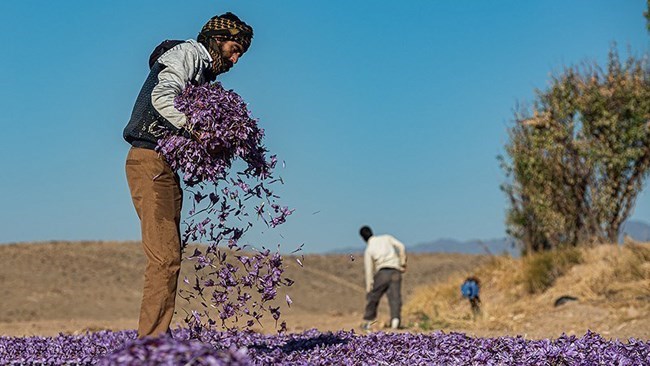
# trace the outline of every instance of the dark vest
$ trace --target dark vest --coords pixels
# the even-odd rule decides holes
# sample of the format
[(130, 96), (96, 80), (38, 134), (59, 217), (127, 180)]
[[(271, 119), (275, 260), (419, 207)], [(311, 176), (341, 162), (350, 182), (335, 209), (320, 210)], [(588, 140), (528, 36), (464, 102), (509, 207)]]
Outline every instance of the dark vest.
[(151, 94), (154, 88), (158, 83), (158, 74), (166, 67), (162, 63), (155, 62), (137, 98), (129, 121), (123, 132), (123, 136), (125, 140), (135, 147), (141, 147), (151, 149), (155, 149), (158, 139), (162, 137), (166, 132), (179, 130), (160, 114), (154, 107), (151, 100)]
[[(171, 41), (167, 40), (160, 44), (152, 53), (149, 60), (150, 72), (137, 98), (129, 121), (123, 132), (123, 138), (133, 146), (151, 149), (155, 149), (158, 140), (168, 132), (177, 133), (183, 133), (185, 131), (174, 126), (156, 110), (151, 101), (151, 95), (154, 88), (159, 82), (158, 75), (167, 66), (157, 61), (158, 57), (168, 50), (184, 41)], [(205, 80), (213, 81), (214, 77), (210, 74), (212, 71), (205, 69), (206, 76)]]

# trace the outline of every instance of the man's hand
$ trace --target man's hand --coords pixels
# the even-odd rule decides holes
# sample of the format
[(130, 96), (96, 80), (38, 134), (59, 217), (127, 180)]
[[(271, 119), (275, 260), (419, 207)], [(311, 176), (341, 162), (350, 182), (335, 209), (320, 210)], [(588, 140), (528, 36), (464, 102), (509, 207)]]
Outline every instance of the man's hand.
[(207, 136), (208, 134), (204, 132), (202, 133), (195, 131), (191, 130), (187, 130), (191, 138), (197, 142), (204, 146), (205, 150), (212, 156), (220, 155), (223, 151), (223, 147), (219, 146), (213, 148), (207, 145), (204, 139), (209, 136)]
[(405, 264), (401, 266), (400, 270), (402, 273), (406, 272), (406, 268), (407, 268), (406, 264)]
[(201, 137), (198, 132), (194, 131), (192, 131), (188, 130), (192, 139), (198, 142), (202, 142)]

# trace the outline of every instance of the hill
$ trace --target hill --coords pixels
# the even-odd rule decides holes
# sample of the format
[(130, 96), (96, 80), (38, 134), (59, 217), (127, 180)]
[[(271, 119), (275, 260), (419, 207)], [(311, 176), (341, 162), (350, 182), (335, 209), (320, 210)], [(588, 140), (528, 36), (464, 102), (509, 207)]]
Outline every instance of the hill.
[(590, 330), (607, 337), (650, 339), (650, 328), (646, 327), (650, 319), (650, 245), (629, 242), (624, 245), (602, 245), (591, 248), (573, 248), (555, 252), (543, 253), (520, 259), (505, 257), (496, 257), (475, 270), (474, 274), (481, 282), (482, 315), (473, 317), (468, 300), (460, 297), (458, 283), (463, 280), (463, 276), (457, 275), (444, 282), (418, 287), (404, 309), (415, 322), (416, 328), (453, 330), (462, 329), (470, 333), (480, 334), (495, 332), (513, 333), (536, 337), (560, 330), (569, 334), (581, 335)]
[[(0, 300), (0, 335), (53, 335), (62, 332), (78, 332), (88, 329), (136, 329), (141, 295), (142, 277), (145, 261), (139, 242), (50, 242), (44, 243), (0, 245), (0, 281), (4, 292)], [(305, 267), (300, 267), (294, 257), (286, 256), (287, 276), (295, 281), (295, 285), (279, 292), (280, 304), (284, 303), (285, 294), (289, 293), (294, 302), (290, 309), (283, 305), (283, 317), (293, 332), (314, 327), (324, 330), (351, 329), (360, 324), (365, 301), (363, 271), (363, 261), (346, 255), (305, 255), (302, 261)], [(409, 271), (404, 275), (403, 297), (407, 300), (415, 287), (445, 279), (452, 274), (464, 274), (487, 259), (483, 256), (456, 254), (424, 254), (409, 256)], [(185, 302), (177, 297), (177, 314), (173, 323), (183, 323)], [(191, 279), (193, 268), (184, 260), (181, 272), (181, 280), (186, 276)], [(274, 323), (266, 322), (258, 331), (275, 333)], [(380, 314), (388, 314), (385, 298), (380, 309)]]
[[(436, 330), (457, 331), (480, 336), (523, 335), (529, 338), (557, 337), (564, 333), (582, 335), (588, 328), (607, 337), (650, 339), (650, 329), (646, 326), (650, 320), (650, 248), (637, 244), (628, 244), (621, 246), (604, 245), (580, 253), (580, 260), (557, 272), (556, 267), (532, 266), (526, 258), (448, 253), (411, 253), (403, 287), (405, 331), (424, 332)], [(136, 329), (145, 260), (139, 242), (48, 242), (48, 243), (0, 245), (0, 280), (4, 292), (0, 300), (0, 335), (51, 335), (108, 329)], [(304, 267), (297, 265), (296, 257), (286, 256), (286, 275), (295, 281), (295, 285), (279, 292), (279, 306), (291, 332), (314, 328), (324, 331), (358, 329), (364, 306), (363, 261), (349, 255), (304, 255)], [(460, 296), (459, 286), (470, 273), (482, 279), (483, 318), (473, 320), (468, 305)], [(526, 273), (550, 269), (556, 277), (550, 287), (533, 294), (526, 291)], [(262, 327), (255, 328), (257, 332), (273, 333), (277, 330), (268, 315)], [(186, 306), (181, 299), (177, 299), (177, 314), (173, 324), (181, 324)], [(387, 303), (383, 298), (379, 311), (378, 330), (388, 316)], [(555, 300), (565, 294), (579, 298), (559, 307), (552, 306)], [(191, 278), (193, 268), (184, 261), (181, 276)], [(290, 309), (284, 302), (284, 294), (289, 294), (294, 301)]]

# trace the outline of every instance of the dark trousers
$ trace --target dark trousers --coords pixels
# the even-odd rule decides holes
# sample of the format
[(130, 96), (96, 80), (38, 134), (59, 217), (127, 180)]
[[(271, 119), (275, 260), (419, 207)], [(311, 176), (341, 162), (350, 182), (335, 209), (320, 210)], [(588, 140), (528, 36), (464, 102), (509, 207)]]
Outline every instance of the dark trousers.
[(401, 272), (396, 269), (391, 269), (385, 268), (379, 270), (374, 277), (374, 282), (372, 290), (366, 295), (367, 301), (363, 320), (370, 321), (375, 320), (377, 314), (377, 310), (380, 299), (383, 294), (387, 293), (391, 316), (391, 318), (401, 318)]
[(177, 282), (181, 264), (180, 220), (182, 200), (182, 193), (179, 177), (159, 154), (153, 150), (142, 148), (131, 148), (128, 154), (126, 164), (126, 174), (134, 206), (141, 222), (142, 242), (147, 261), (144, 277), (144, 284), (138, 329), (138, 337), (155, 336), (168, 332), (174, 311)]

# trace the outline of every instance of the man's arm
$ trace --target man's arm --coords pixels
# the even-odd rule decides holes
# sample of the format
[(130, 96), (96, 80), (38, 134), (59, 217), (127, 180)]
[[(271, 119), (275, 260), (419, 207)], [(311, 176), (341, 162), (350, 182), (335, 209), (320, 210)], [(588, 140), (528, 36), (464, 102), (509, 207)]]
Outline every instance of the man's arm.
[(391, 244), (397, 251), (399, 259), (400, 266), (402, 271), (406, 271), (406, 264), (407, 260), (405, 248), (404, 244), (395, 238), (391, 236), (390, 239)]
[(152, 104), (157, 111), (174, 126), (181, 129), (186, 123), (186, 116), (174, 107), (174, 98), (180, 94), (187, 84), (195, 78), (198, 71), (199, 63), (199, 56), (194, 46), (188, 43), (183, 43), (173, 48), (160, 57), (158, 61), (166, 66), (158, 75), (159, 82), (154, 88), (151, 95), (152, 100)]
[(372, 290), (374, 279), (374, 262), (370, 253), (368, 249), (365, 250), (364, 259), (365, 276), (366, 286), (366, 294)]

